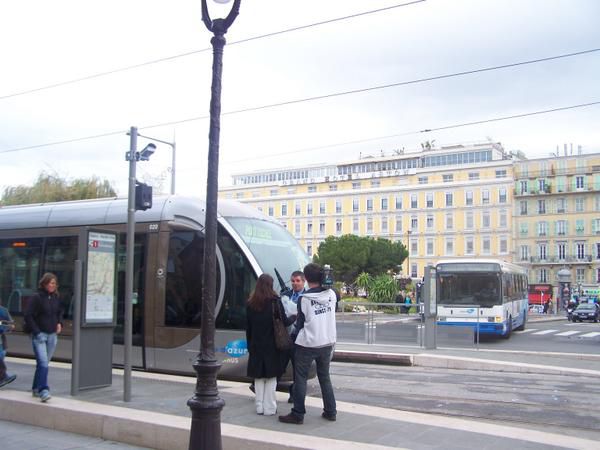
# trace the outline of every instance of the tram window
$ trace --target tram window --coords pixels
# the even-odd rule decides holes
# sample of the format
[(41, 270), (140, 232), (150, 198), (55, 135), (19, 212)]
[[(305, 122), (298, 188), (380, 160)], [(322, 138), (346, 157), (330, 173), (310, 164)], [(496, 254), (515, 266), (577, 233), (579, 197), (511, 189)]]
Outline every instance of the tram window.
[(75, 235), (68, 237), (57, 237), (47, 238), (45, 247), (43, 268), (42, 272), (50, 272), (55, 274), (58, 279), (60, 296), (63, 303), (64, 313), (64, 318), (71, 320), (73, 312), (73, 303), (72, 303), (74, 288), (74, 262), (77, 258), (78, 247), (78, 239)]
[(165, 311), (165, 326), (200, 327), (201, 315), (202, 277), (204, 238), (200, 233), (188, 231), (175, 231), (170, 235), (167, 269)]
[(42, 239), (8, 239), (0, 240), (0, 301), (2, 306), (6, 307), (13, 316), (22, 316), (29, 300), (36, 291), (40, 277), (40, 266), (42, 251)]

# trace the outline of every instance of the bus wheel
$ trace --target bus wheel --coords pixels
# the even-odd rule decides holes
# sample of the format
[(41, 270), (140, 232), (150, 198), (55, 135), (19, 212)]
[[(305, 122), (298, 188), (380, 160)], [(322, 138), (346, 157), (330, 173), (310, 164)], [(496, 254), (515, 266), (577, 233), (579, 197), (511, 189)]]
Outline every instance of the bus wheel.
[(527, 314), (525, 311), (523, 314), (523, 322), (519, 327), (515, 328), (515, 331), (524, 331), (526, 327), (527, 319)]
[(508, 320), (507, 326), (507, 330), (505, 334), (501, 336), (505, 339), (509, 339), (512, 331), (512, 316), (510, 316)]

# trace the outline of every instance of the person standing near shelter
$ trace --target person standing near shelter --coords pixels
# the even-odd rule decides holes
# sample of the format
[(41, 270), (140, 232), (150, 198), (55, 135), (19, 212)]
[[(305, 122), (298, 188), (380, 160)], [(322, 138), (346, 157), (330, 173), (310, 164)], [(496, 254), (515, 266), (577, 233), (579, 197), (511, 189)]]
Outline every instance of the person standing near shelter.
[[(298, 300), (305, 291), (305, 279), (303, 271), (294, 271), (291, 275), (290, 280), (292, 288), (292, 291), (289, 297), (283, 295), (282, 300), (285, 310), (287, 316), (297, 315), (297, 306)], [(288, 329), (293, 340), (296, 338), (297, 330), (293, 322)], [(294, 348), (292, 347), (289, 351), (288, 358), (292, 365), (292, 369), (294, 369)], [(293, 403), (293, 379), (289, 391), (288, 403)], [(288, 363), (286, 362), (284, 369), (284, 373)]]
[(6, 355), (7, 341), (5, 333), (14, 330), (14, 324), (8, 310), (0, 305), (0, 388), (12, 382), (16, 379), (16, 375), (8, 375), (4, 359)]
[(247, 320), (246, 335), (248, 346), (249, 356), (247, 368), (247, 376), (254, 379), (256, 412), (260, 415), (275, 415), (277, 407), (276, 396), (277, 377), (282, 376), (287, 357), (286, 351), (281, 351), (276, 348), (273, 320), (274, 314), (278, 314), (286, 327), (295, 320), (296, 316), (286, 317), (281, 301), (273, 288), (273, 278), (267, 274), (261, 274), (258, 279), (255, 288), (247, 302), (246, 313)]
[(59, 297), (57, 276), (51, 273), (45, 273), (40, 280), (38, 291), (32, 296), (27, 307), (24, 318), (27, 327), (30, 331), (32, 336), (32, 345), (36, 360), (36, 367), (32, 387), (32, 393), (34, 397), (40, 397), (42, 402), (46, 402), (51, 398), (48, 380), (49, 363), (54, 353), (57, 343), (57, 336), (62, 330), (62, 319), (63, 309)]
[(308, 374), (312, 361), (316, 361), (317, 375), (321, 389), (324, 407), (322, 417), (331, 421), (335, 421), (337, 412), (335, 398), (329, 372), (329, 368), (336, 337), (335, 307), (336, 301), (335, 293), (331, 289), (321, 287), (322, 268), (317, 264), (311, 263), (304, 267), (304, 273), (309, 289), (303, 293), (298, 302), (298, 316), (296, 322), (298, 333), (295, 341), (294, 352), (295, 371), (294, 372), (293, 407), (290, 413), (284, 416), (279, 416), (279, 421), (292, 424), (302, 424), (304, 419), (306, 390)]

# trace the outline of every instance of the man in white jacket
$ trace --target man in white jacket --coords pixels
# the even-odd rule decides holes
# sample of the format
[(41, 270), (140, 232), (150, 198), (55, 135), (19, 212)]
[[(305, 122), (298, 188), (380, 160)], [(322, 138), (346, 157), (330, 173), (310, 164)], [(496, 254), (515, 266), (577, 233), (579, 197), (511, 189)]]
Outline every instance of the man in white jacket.
[(321, 389), (324, 407), (322, 418), (335, 422), (337, 413), (335, 398), (329, 372), (329, 368), (336, 337), (335, 309), (336, 303), (336, 296), (333, 290), (321, 287), (322, 269), (319, 265), (312, 263), (304, 267), (304, 273), (309, 289), (303, 293), (298, 302), (298, 314), (295, 326), (298, 331), (295, 342), (294, 369), (293, 407), (290, 413), (284, 416), (279, 416), (279, 420), (285, 423), (302, 424), (306, 412), (305, 407), (306, 388), (309, 369), (313, 360), (316, 361), (317, 375)]

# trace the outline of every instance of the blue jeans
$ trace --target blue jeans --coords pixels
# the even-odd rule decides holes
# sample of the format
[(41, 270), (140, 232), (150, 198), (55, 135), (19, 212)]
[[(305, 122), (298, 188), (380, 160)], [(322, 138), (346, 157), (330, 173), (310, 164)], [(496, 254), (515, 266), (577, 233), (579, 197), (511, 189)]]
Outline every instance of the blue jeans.
[(335, 416), (337, 412), (334, 392), (329, 373), (329, 368), (333, 346), (322, 347), (318, 348), (309, 348), (296, 345), (294, 349), (294, 376), (293, 395), (294, 405), (291, 413), (298, 417), (302, 418), (306, 412), (305, 407), (305, 401), (307, 385), (307, 380), (310, 367), (313, 360), (316, 362), (317, 374), (321, 390), (324, 407), (324, 413), (328, 416)]
[(32, 390), (35, 392), (40, 392), (44, 390), (49, 390), (48, 383), (48, 371), (49, 363), (55, 351), (57, 343), (57, 334), (41, 332), (32, 337), (33, 350), (36, 358), (36, 368), (32, 386)]

